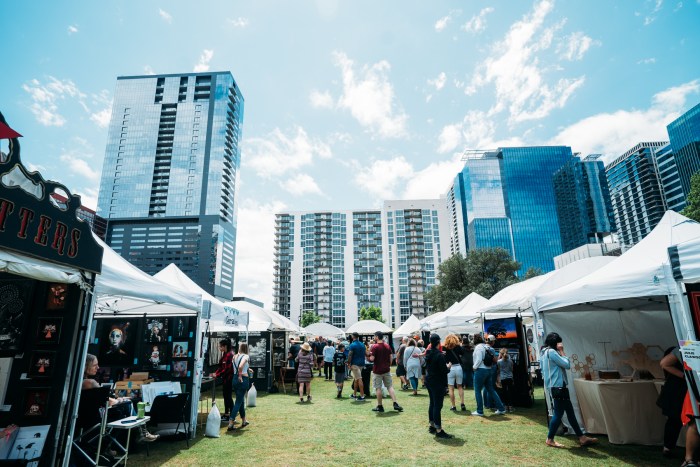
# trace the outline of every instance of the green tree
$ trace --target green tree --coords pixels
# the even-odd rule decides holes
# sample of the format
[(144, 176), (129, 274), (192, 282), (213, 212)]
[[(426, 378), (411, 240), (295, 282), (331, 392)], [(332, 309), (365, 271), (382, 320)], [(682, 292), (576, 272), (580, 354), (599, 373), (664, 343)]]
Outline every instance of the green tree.
[(502, 289), (518, 281), (516, 273), (520, 268), (520, 263), (513, 260), (508, 252), (501, 248), (471, 250), (465, 258), (459, 254), (452, 256), (439, 266), (437, 278), (439, 282), (425, 295), (433, 308), (433, 312), (444, 311), (457, 301), (461, 300), (472, 292), (476, 292), (484, 297), (489, 298)]
[(375, 320), (384, 323), (384, 320), (382, 316), (382, 312), (381, 308), (373, 306), (367, 307), (362, 307), (360, 311), (360, 320)]
[(686, 207), (682, 210), (681, 214), (697, 222), (700, 222), (700, 172), (697, 172), (691, 176), (691, 183), (690, 192), (687, 199)]
[(300, 323), (301, 327), (305, 327), (315, 323), (319, 322), (321, 318), (320, 317), (315, 311), (304, 311), (302, 315)]
[(531, 267), (529, 268), (528, 268), (524, 276), (523, 280), (527, 280), (532, 278), (538, 276), (542, 275), (544, 272), (539, 268), (535, 267)]

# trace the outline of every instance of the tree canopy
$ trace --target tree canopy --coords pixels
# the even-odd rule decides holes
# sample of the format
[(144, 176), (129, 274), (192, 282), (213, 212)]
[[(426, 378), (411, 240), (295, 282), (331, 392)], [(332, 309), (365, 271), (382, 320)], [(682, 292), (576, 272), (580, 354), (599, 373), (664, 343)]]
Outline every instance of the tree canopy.
[(535, 267), (531, 267), (529, 268), (528, 268), (523, 278), (523, 280), (527, 280), (532, 278), (538, 276), (542, 275), (544, 272), (539, 268)]
[(320, 321), (320, 316), (314, 311), (304, 311), (301, 317), (300, 323), (301, 327), (305, 327), (318, 322)]
[(700, 172), (697, 172), (691, 176), (691, 188), (687, 199), (687, 203), (681, 214), (700, 223)]
[(368, 307), (362, 307), (360, 311), (360, 320), (375, 320), (384, 323), (384, 320), (382, 316), (382, 312), (381, 308), (373, 306)]
[(506, 249), (499, 248), (470, 250), (465, 258), (459, 254), (454, 255), (439, 265), (437, 278), (439, 282), (425, 295), (433, 308), (433, 312), (444, 311), (457, 301), (461, 300), (472, 292), (476, 292), (484, 297), (489, 298), (502, 289), (519, 281), (516, 273), (521, 267), (520, 263), (514, 261)]

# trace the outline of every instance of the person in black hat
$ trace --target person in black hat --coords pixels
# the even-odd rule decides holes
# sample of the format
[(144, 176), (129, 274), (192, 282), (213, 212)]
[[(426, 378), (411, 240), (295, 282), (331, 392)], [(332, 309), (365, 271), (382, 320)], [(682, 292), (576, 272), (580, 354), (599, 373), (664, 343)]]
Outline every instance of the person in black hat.
[(425, 357), (427, 374), (426, 379), (426, 384), (429, 394), (429, 432), (435, 434), (437, 438), (443, 438), (448, 439), (454, 437), (445, 432), (442, 427), (441, 420), (441, 412), (448, 383), (448, 376), (451, 366), (447, 361), (443, 352), (439, 350), (440, 338), (438, 334), (433, 333), (430, 337), (430, 348), (426, 353)]

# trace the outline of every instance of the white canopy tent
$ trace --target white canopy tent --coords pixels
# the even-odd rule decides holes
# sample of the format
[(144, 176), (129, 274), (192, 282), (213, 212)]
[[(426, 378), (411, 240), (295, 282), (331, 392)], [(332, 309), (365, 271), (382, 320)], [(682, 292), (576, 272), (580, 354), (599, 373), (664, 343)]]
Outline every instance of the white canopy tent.
[(421, 326), (420, 320), (414, 315), (411, 315), (393, 334), (394, 339), (409, 336), (415, 335), (416, 333), (420, 332)]
[(172, 263), (153, 276), (157, 279), (169, 285), (185, 291), (200, 295), (202, 299), (210, 302), (211, 306), (211, 320), (223, 319), (224, 313), (224, 306), (222, 301), (205, 291), (176, 266)]
[(328, 323), (322, 323), (314, 323), (306, 327), (302, 328), (302, 332), (307, 335), (314, 336), (320, 336), (333, 339), (344, 338), (346, 337), (346, 333), (341, 329)]
[[(258, 332), (272, 330), (289, 331), (297, 333), (301, 333), (301, 328), (287, 318), (272, 311), (266, 310), (258, 305), (247, 301), (242, 300), (238, 301), (231, 301), (223, 303), (225, 313), (226, 307), (249, 313), (249, 322), (247, 331), (252, 332)], [(246, 326), (235, 326), (224, 323), (224, 315), (219, 319), (214, 319), (210, 320), (210, 331), (215, 332), (246, 332)]]
[(475, 322), (480, 318), (480, 309), (489, 301), (477, 293), (473, 292), (462, 300), (429, 322), (430, 329), (443, 337), (450, 333), (462, 334), (467, 333), (472, 334), (481, 330), (481, 325)]
[(50, 262), (18, 253), (8, 250), (0, 249), (0, 271), (46, 282), (67, 283), (74, 283), (84, 287), (86, 282), (80, 270), (68, 266)]
[(373, 334), (378, 331), (386, 333), (392, 332), (392, 330), (389, 326), (384, 323), (374, 320), (363, 320), (359, 321), (351, 326), (346, 330), (346, 334), (350, 334), (356, 332), (359, 334)]

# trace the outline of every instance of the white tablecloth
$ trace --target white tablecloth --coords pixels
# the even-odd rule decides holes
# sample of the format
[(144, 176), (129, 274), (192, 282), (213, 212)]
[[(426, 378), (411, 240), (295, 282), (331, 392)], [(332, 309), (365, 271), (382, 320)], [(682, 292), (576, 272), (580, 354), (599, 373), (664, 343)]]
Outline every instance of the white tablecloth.
[(583, 379), (575, 379), (574, 386), (584, 424), (587, 430), (591, 433), (607, 435), (610, 442), (616, 444), (628, 444), (659, 445), (663, 444), (663, 433), (666, 419), (656, 405), (658, 391), (654, 381), (637, 381), (627, 382), (615, 380), (588, 381)]

